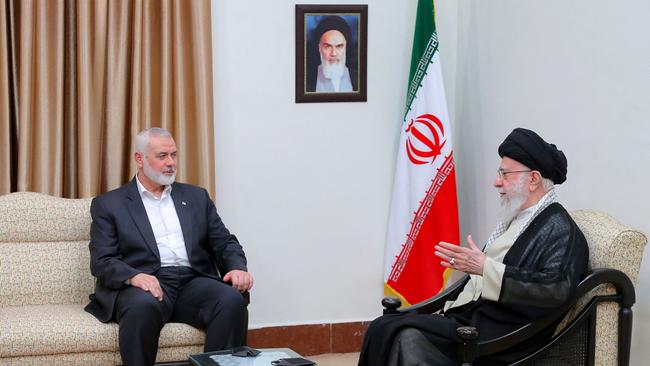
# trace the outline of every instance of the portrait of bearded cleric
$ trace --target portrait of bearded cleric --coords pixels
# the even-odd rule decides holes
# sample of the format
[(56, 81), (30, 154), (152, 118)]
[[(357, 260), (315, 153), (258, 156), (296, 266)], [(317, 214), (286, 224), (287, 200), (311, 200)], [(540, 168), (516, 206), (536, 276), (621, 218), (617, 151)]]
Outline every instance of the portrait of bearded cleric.
[(358, 68), (358, 31), (359, 15), (307, 15), (306, 20), (307, 31), (306, 62), (306, 92), (327, 93), (350, 93), (359, 91)]

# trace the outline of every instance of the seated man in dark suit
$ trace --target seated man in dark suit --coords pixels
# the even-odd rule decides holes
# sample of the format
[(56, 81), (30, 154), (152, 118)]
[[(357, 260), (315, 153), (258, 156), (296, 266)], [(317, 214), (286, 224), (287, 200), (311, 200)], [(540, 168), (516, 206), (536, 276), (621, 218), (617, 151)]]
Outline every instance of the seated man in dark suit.
[[(497, 338), (547, 314), (570, 300), (572, 293), (587, 272), (588, 258), (588, 246), (582, 233), (565, 209), (556, 200), (554, 185), (566, 181), (567, 163), (564, 154), (553, 145), (546, 142), (533, 131), (519, 128), (513, 131), (498, 148), (502, 159), (493, 184), (502, 198), (502, 220), (488, 240), (485, 249), (481, 252), (468, 235), (468, 247), (462, 247), (442, 242), (435, 247), (436, 253), (442, 260), (442, 265), (470, 274), (471, 278), (456, 299), (447, 303), (441, 314), (389, 314), (376, 319), (367, 330), (359, 366), (413, 366), (460, 365), (456, 355), (457, 346), (461, 341), (455, 331), (460, 326), (476, 326), (479, 331), (479, 341)], [(515, 348), (483, 360), (479, 364), (505, 364), (512, 359), (526, 354), (551, 337), (553, 329), (549, 329)]]
[(205, 352), (226, 349), (241, 345), (245, 334), (246, 301), (241, 294), (251, 289), (254, 280), (247, 271), (245, 255), (235, 236), (230, 233), (222, 222), (206, 190), (195, 186), (175, 182), (177, 148), (170, 133), (160, 128), (152, 128), (140, 132), (136, 138), (135, 160), (137, 164), (137, 175), (130, 183), (92, 199), (91, 210), (90, 268), (97, 281), (95, 291), (85, 309), (103, 322), (114, 320), (119, 323), (119, 347), (124, 365), (152, 365), (155, 361), (161, 328), (168, 322), (183, 322), (206, 331)]

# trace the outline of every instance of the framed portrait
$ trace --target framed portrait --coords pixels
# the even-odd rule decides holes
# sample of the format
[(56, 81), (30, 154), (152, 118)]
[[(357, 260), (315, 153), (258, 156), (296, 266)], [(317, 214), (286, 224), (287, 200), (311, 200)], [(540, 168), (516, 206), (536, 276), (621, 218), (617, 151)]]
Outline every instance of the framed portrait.
[(348, 102), (367, 101), (366, 75), (367, 65), (367, 5), (296, 5), (296, 103), (319, 102)]

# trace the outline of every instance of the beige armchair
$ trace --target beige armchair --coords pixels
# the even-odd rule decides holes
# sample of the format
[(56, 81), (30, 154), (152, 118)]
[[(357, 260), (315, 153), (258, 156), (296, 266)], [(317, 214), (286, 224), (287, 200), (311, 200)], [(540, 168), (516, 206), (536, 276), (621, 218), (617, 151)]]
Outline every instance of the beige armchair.
[[(512, 364), (515, 365), (593, 365), (604, 366), (629, 364), (632, 326), (632, 306), (635, 301), (634, 289), (647, 239), (640, 231), (627, 227), (606, 214), (592, 210), (581, 210), (570, 213), (587, 238), (590, 249), (590, 272), (578, 287), (578, 301), (567, 305), (548, 317), (529, 324), (499, 339), (477, 342), (478, 330), (472, 327), (459, 327), (458, 334), (466, 342), (459, 347), (459, 355), (466, 365), (471, 365), (476, 358), (502, 351), (520, 343), (541, 330), (557, 324), (557, 320), (562, 318), (551, 341), (532, 354)], [(385, 312), (417, 311), (423, 313), (430, 313), (439, 310), (446, 300), (456, 295), (465, 283), (461, 280), (437, 296), (407, 308), (396, 310), (399, 301), (395, 299), (384, 299)]]

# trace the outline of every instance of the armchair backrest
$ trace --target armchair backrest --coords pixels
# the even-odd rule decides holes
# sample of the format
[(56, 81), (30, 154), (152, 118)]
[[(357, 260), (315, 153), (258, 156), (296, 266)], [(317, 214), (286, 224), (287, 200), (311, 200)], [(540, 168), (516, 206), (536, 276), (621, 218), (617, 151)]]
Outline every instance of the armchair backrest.
[(580, 210), (570, 213), (586, 237), (590, 251), (589, 269), (602, 268), (608, 268), (617, 269), (627, 274), (634, 284), (636, 283), (647, 238), (642, 232), (624, 225), (607, 214), (594, 210)]
[(93, 292), (94, 280), (90, 273), (88, 244), (91, 220), (89, 210), (91, 199), (66, 199), (33, 192), (18, 192), (0, 196), (0, 307), (22, 305), (81, 303), (87, 302), (89, 294)]
[[(642, 232), (624, 225), (605, 213), (593, 210), (579, 210), (571, 213), (571, 215), (586, 237), (590, 250), (589, 269), (604, 268), (616, 269), (625, 273), (635, 285), (637, 279), (647, 238)], [(596, 326), (595, 359), (595, 365), (616, 365), (618, 352), (616, 339), (618, 339), (618, 304), (614, 302), (598, 303)], [(583, 297), (571, 309), (556, 329), (556, 333), (562, 330), (587, 304), (594, 296), (599, 295), (615, 294), (617, 290), (610, 284), (599, 286)]]

